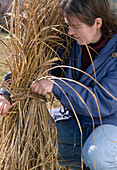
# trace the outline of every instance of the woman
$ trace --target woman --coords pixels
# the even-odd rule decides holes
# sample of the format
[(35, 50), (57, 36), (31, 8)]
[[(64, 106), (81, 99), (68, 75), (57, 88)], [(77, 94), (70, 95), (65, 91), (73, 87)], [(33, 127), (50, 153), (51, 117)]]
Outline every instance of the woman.
[[(39, 94), (45, 95), (49, 92), (53, 92), (55, 96), (59, 98), (60, 101), (65, 108), (65, 111), (62, 112), (63, 118), (55, 122), (56, 123), (58, 134), (59, 147), (60, 163), (65, 164), (64, 161), (73, 169), (80, 169), (81, 151), (81, 132), (76, 120), (73, 110), (71, 106), (68, 101), (69, 99), (72, 104), (74, 109), (76, 113), (82, 129), (83, 135), (83, 142), (84, 146), (83, 151), (84, 162), (92, 169), (98, 168), (102, 170), (106, 169), (114, 163), (112, 161), (107, 167), (106, 161), (108, 160), (102, 158), (106, 156), (105, 147), (103, 150), (103, 157), (100, 156), (91, 162), (89, 158), (95, 156), (91, 149), (89, 155), (88, 153), (90, 146), (88, 141), (92, 141), (91, 145), (95, 145), (94, 144), (93, 138), (88, 137), (93, 130), (93, 122), (91, 116), (90, 111), (93, 117), (96, 129), (94, 131), (98, 128), (101, 133), (102, 128), (99, 129), (101, 122), (100, 123), (99, 111), (97, 107), (96, 103), (91, 93), (92, 91), (96, 97), (99, 107), (101, 115), (102, 123), (108, 127), (111, 135), (115, 129), (116, 131), (117, 121), (117, 102), (110, 94), (106, 92), (110, 92), (116, 99), (117, 97), (117, 32), (117, 17), (111, 10), (108, 0), (62, 0), (60, 6), (60, 11), (64, 16), (66, 24), (69, 25), (68, 35), (75, 37), (72, 43), (72, 50), (70, 53), (69, 62), (69, 66), (80, 69), (84, 71), (90, 75), (95, 78), (95, 76), (92, 62), (91, 61), (90, 56), (87, 50), (86, 45), (90, 47), (90, 51), (93, 61), (96, 73), (96, 79), (100, 84), (96, 83), (93, 79), (77, 70), (71, 68), (65, 69), (65, 77), (71, 80), (63, 80), (70, 85), (69, 86), (57, 79), (56, 78), (55, 83), (49, 80), (39, 80), (32, 85), (32, 91), (36, 92)], [(5, 114), (9, 108), (9, 103), (2, 94), (0, 97), (1, 102), (0, 109), (1, 114)], [(88, 110), (82, 100), (78, 97), (78, 93), (80, 95), (87, 105), (89, 109), (89, 112)], [(60, 86), (66, 94), (68, 98), (67, 99), (63, 92), (61, 91)], [(117, 167), (116, 160), (115, 160), (113, 168)], [(85, 85), (89, 90), (85, 89), (81, 84)], [(100, 137), (103, 144), (104, 136)], [(100, 85), (102, 85), (107, 91), (104, 90)], [(115, 136), (115, 140), (117, 141), (117, 136)], [(107, 146), (111, 148), (111, 144)], [(96, 149), (93, 146), (93, 151)], [(3, 90), (1, 93), (4, 94)], [(109, 140), (105, 141), (108, 143)], [(66, 115), (66, 110), (68, 111)], [(98, 132), (94, 135), (96, 136)], [(86, 145), (84, 144), (86, 140)], [(98, 146), (98, 143), (95, 144)], [(59, 87), (56, 85), (57, 83)], [(100, 150), (100, 144), (99, 147)]]

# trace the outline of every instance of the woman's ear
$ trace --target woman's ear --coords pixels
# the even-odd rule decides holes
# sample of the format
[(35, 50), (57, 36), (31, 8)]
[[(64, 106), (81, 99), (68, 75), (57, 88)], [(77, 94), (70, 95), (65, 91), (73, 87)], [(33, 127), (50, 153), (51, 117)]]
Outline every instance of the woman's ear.
[(97, 29), (100, 29), (102, 25), (102, 19), (100, 18), (96, 18), (95, 23)]

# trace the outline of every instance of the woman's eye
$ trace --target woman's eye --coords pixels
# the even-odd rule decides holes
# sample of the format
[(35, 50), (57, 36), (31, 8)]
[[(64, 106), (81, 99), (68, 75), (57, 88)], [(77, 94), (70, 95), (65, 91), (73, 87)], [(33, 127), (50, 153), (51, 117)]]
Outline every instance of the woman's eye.
[(77, 27), (74, 27), (74, 29), (78, 29), (82, 27), (79, 26), (75, 26)]

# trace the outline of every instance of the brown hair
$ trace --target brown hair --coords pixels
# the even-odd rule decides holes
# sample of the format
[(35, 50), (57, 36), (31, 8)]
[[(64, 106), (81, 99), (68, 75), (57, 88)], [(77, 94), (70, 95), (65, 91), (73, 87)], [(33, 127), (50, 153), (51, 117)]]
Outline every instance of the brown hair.
[(113, 12), (111, 8), (108, 0), (62, 0), (60, 4), (60, 10), (62, 13), (62, 14), (66, 16), (68, 20), (72, 17), (78, 17), (78, 19), (82, 22), (83, 22), (88, 25), (91, 26), (95, 23), (95, 19), (99, 17), (100, 19), (101, 17), (103, 24), (102, 22), (101, 32), (102, 30), (102, 35), (106, 37), (111, 37), (116, 33), (117, 29), (117, 17), (116, 13)]

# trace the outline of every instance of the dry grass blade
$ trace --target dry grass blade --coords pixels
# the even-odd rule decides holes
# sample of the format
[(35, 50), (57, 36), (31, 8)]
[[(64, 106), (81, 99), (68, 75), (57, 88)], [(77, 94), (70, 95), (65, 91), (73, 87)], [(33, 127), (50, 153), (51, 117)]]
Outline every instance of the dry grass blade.
[[(4, 117), (2, 122), (3, 126), (1, 137), (0, 150), (0, 169), (8, 170), (21, 169), (40, 169), (44, 170), (55, 169), (60, 169), (56, 158), (57, 156), (57, 139), (56, 128), (53, 121), (48, 112), (46, 105), (46, 100), (40, 96), (32, 93), (30, 87), (33, 81), (41, 74), (51, 67), (51, 63), (59, 59), (57, 58), (53, 59), (53, 56), (57, 54), (57, 45), (65, 48), (65, 52), (62, 57), (66, 54), (67, 48), (62, 44), (66, 41), (69, 47), (67, 35), (65, 37), (64, 21), (62, 17), (58, 13), (57, 9), (59, 4), (59, 0), (24, 0), (20, 5), (20, 1), (14, 0), (12, 10), (10, 21), (10, 30), (6, 30), (9, 34), (9, 40), (10, 44), (9, 49), (9, 57), (6, 57), (6, 61), (12, 73), (12, 78), (10, 87), (8, 87), (8, 83), (3, 82), (2, 87), (7, 89), (11, 94), (11, 107), (9, 113)], [(64, 35), (64, 40), (60, 37)]]

